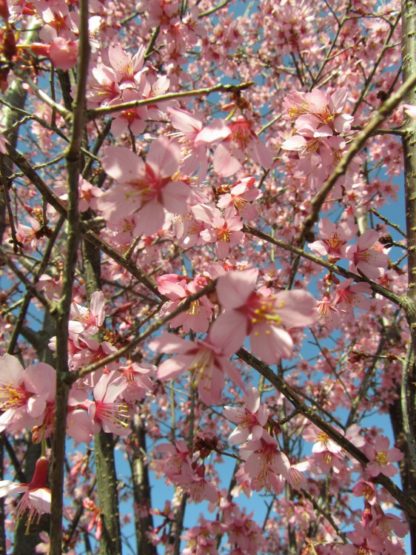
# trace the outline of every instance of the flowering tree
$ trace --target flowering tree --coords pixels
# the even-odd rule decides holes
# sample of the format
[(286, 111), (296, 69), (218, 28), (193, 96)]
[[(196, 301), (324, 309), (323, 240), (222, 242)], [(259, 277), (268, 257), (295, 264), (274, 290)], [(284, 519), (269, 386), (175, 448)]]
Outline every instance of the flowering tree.
[(367, 555), (416, 553), (416, 6), (412, 0), (269, 0), (241, 1), (181, 0), (125, 1), (81, 0), (0, 0), (0, 75), (2, 122), (0, 141), (1, 328), (0, 389), (0, 553), (209, 554)]

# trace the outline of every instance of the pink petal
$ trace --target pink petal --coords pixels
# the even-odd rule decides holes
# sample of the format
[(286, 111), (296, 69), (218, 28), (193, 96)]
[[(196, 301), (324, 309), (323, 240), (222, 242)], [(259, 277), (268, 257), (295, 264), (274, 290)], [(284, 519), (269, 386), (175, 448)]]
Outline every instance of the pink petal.
[(27, 405), (27, 411), (29, 415), (33, 418), (38, 418), (42, 416), (45, 410), (46, 406), (46, 401), (44, 397), (38, 397), (32, 397), (28, 400)]
[(244, 305), (248, 298), (255, 288), (258, 276), (258, 270), (254, 268), (242, 271), (232, 271), (223, 276), (218, 279), (217, 288), (217, 293), (220, 304), (226, 309), (232, 309), (240, 307)]
[(38, 514), (50, 513), (51, 497), (51, 490), (44, 488), (38, 488), (40, 489), (33, 490), (28, 492), (29, 502), (30, 502), (30, 506), (34, 508)]
[(193, 136), (199, 132), (202, 128), (202, 122), (184, 110), (170, 107), (167, 110), (170, 117), (172, 125), (177, 129), (182, 132), (186, 135)]
[(211, 328), (209, 336), (211, 342), (216, 346), (221, 348), (224, 353), (230, 355), (234, 353), (243, 345), (247, 332), (247, 321), (244, 315), (234, 310), (230, 310), (223, 313), (216, 319)]
[(250, 336), (251, 349), (254, 355), (258, 357), (267, 364), (275, 364), (283, 357), (290, 357), (292, 353), (293, 343), (291, 336), (285, 330), (266, 324), (256, 325)]
[(277, 294), (278, 313), (281, 317), (284, 325), (288, 327), (298, 327), (310, 325), (316, 321), (318, 316), (316, 309), (316, 302), (310, 293), (302, 290), (293, 290), (291, 291), (282, 291)]
[(231, 134), (231, 130), (225, 125), (223, 121), (218, 120), (201, 129), (195, 139), (195, 146), (198, 146), (202, 144), (209, 144), (218, 141), (226, 139)]
[(180, 214), (184, 214), (187, 209), (187, 200), (189, 196), (190, 192), (190, 188), (186, 184), (182, 182), (170, 182), (163, 188), (162, 193), (162, 199), (164, 207), (171, 213)]
[(103, 152), (102, 165), (106, 173), (113, 179), (119, 182), (126, 183), (137, 181), (144, 173), (144, 164), (141, 159), (127, 148), (121, 147), (109, 146)]
[(281, 146), (282, 150), (296, 151), (300, 151), (304, 149), (307, 143), (306, 139), (303, 137), (299, 135), (295, 135), (285, 141), (284, 142)]
[(241, 167), (240, 162), (234, 157), (230, 153), (221, 143), (216, 148), (213, 159), (213, 163), (214, 171), (218, 174), (224, 177), (229, 177), (236, 173)]
[(180, 159), (180, 149), (177, 144), (164, 137), (160, 137), (160, 138), (152, 142), (146, 160), (147, 163), (151, 165), (157, 175), (164, 177), (170, 177), (178, 170)]
[(56, 372), (54, 368), (48, 364), (44, 363), (37, 363), (26, 368), (24, 377), (24, 381), (26, 389), (31, 392), (43, 395), (47, 397), (53, 397), (56, 385)]
[(163, 361), (159, 366), (157, 372), (157, 378), (160, 380), (172, 379), (184, 372), (187, 369), (182, 358), (180, 357), (176, 357)]
[(0, 359), (0, 385), (17, 385), (21, 383), (23, 379), (23, 368), (18, 359), (18, 358), (9, 354), (4, 354)]
[(254, 414), (255, 413), (259, 410), (260, 406), (260, 398), (259, 393), (257, 389), (253, 387), (253, 388), (248, 389), (245, 400), (245, 404), (248, 411)]
[(182, 338), (172, 333), (164, 332), (162, 335), (152, 340), (149, 344), (150, 349), (156, 352), (160, 352), (165, 354), (169, 354), (184, 353), (189, 351), (195, 346), (190, 341), (182, 339)]
[(151, 235), (157, 232), (163, 227), (165, 219), (165, 213), (161, 204), (155, 200), (154, 200), (147, 203), (140, 209), (135, 218), (135, 227), (134, 232), (140, 235), (142, 234)]
[(4, 497), (8, 495), (13, 495), (25, 492), (28, 488), (27, 484), (16, 483), (18, 482), (13, 482), (9, 480), (2, 480), (0, 483), (0, 498)]

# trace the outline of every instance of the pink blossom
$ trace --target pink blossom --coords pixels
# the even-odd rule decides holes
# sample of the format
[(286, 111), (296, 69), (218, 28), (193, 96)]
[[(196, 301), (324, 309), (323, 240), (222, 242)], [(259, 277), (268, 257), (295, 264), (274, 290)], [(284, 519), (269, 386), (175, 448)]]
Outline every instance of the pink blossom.
[(352, 237), (355, 231), (355, 226), (345, 222), (341, 224), (336, 224), (324, 218), (320, 220), (319, 227), (319, 235), (320, 239), (309, 244), (309, 246), (312, 251), (320, 256), (328, 256), (330, 261), (334, 261), (335, 262), (345, 256), (345, 250), (347, 243)]
[(232, 271), (218, 279), (217, 288), (217, 294), (220, 303), (225, 310), (214, 323), (211, 330), (211, 337), (213, 342), (229, 354), (235, 353), (243, 343), (246, 336), (250, 335), (251, 348), (254, 354), (258, 356), (267, 363), (276, 363), (282, 356), (288, 357), (292, 354), (293, 342), (291, 335), (282, 327), (291, 328), (309, 325), (315, 322), (318, 316), (314, 299), (308, 292), (300, 290), (286, 291), (281, 291), (276, 294), (272, 294), (266, 289), (255, 290), (258, 274), (257, 270), (252, 269), (240, 272)]
[(131, 404), (143, 400), (147, 393), (151, 392), (154, 386), (153, 378), (155, 375), (156, 367), (147, 363), (135, 363), (133, 362), (120, 368), (119, 371), (128, 384), (122, 395), (123, 399), (129, 404)]
[(126, 403), (119, 398), (127, 387), (127, 383), (119, 378), (120, 377), (114, 372), (101, 376), (93, 390), (94, 400), (88, 407), (88, 411), (97, 426), (102, 428), (104, 432), (124, 436), (129, 434), (128, 421), (128, 407)]
[(50, 43), (49, 56), (54, 66), (62, 70), (66, 71), (73, 67), (76, 64), (78, 55), (78, 42), (73, 40), (68, 40), (62, 37), (57, 37)]
[(364, 295), (371, 295), (372, 291), (370, 285), (366, 283), (353, 283), (351, 279), (347, 279), (336, 287), (334, 303), (341, 311), (348, 312), (352, 311), (354, 307), (364, 310), (369, 310), (371, 303), (370, 298)]
[(403, 459), (403, 454), (399, 449), (392, 447), (394, 448), (389, 449), (389, 439), (383, 436), (377, 436), (374, 441), (374, 443), (367, 443), (364, 447), (364, 451), (370, 461), (366, 466), (366, 470), (370, 477), (377, 477), (380, 473), (392, 478), (397, 472), (397, 466), (391, 464), (399, 461)]
[(388, 263), (388, 258), (383, 249), (382, 245), (378, 242), (379, 234), (374, 230), (369, 230), (360, 236), (356, 245), (351, 245), (346, 248), (346, 255), (350, 261), (350, 269), (354, 272), (359, 272), (371, 279), (378, 279), (382, 274)]
[(262, 436), (268, 417), (269, 412), (266, 406), (261, 404), (260, 400), (260, 396), (256, 388), (251, 388), (247, 390), (245, 397), (245, 406), (241, 408), (228, 406), (224, 407), (224, 416), (233, 422), (238, 425), (229, 436), (227, 441), (232, 445), (239, 444), (252, 439), (258, 439)]
[(208, 405), (220, 403), (225, 380), (225, 373), (239, 386), (244, 389), (242, 381), (238, 371), (225, 354), (214, 344), (210, 340), (190, 342), (172, 334), (165, 333), (160, 337), (153, 340), (149, 346), (152, 350), (159, 352), (176, 356), (167, 359), (160, 364), (158, 370), (158, 378), (162, 380), (174, 378), (186, 371), (194, 372), (193, 380), (198, 384), (198, 392), (202, 401)]
[(220, 120), (214, 122), (209, 125), (204, 127), (201, 121), (193, 115), (183, 110), (176, 108), (168, 108), (168, 113), (171, 119), (172, 126), (178, 130), (177, 136), (181, 137), (180, 141), (183, 145), (183, 157), (184, 159), (182, 169), (186, 174), (191, 175), (197, 171), (199, 179), (203, 179), (206, 175), (208, 168), (208, 149), (210, 145), (225, 139), (231, 134), (231, 130)]
[(36, 462), (34, 473), (32, 479), (29, 483), (18, 483), (7, 480), (0, 481), (0, 497), (4, 497), (10, 495), (14, 495), (23, 494), (17, 506), (16, 518), (25, 515), (29, 524), (34, 520), (38, 520), (42, 514), (50, 513), (51, 495), (51, 490), (47, 487), (48, 481), (48, 461), (45, 457), (41, 457)]
[[(172, 301), (166, 304), (164, 313), (168, 314), (176, 309), (182, 301), (190, 295), (194, 294), (202, 288), (208, 285), (208, 280), (203, 276), (197, 276), (192, 280), (187, 279), (183, 276), (175, 274), (166, 274), (157, 278), (158, 290)], [(212, 304), (206, 296), (204, 296), (193, 302), (188, 310), (181, 313), (170, 321), (170, 327), (176, 327), (181, 326), (186, 333), (192, 330), (196, 332), (206, 332), (210, 322), (213, 308)]]
[(0, 408), (3, 412), (0, 418), (0, 431), (21, 431), (25, 428), (41, 424), (43, 420), (48, 403), (53, 403), (55, 398), (55, 385), (56, 375), (55, 371), (50, 365), (43, 363), (32, 364), (24, 370), (16, 357), (6, 354), (0, 358)]
[(244, 159), (245, 153), (257, 163), (266, 169), (270, 169), (273, 163), (272, 154), (268, 148), (258, 137), (254, 131), (252, 122), (242, 116), (235, 121), (228, 124), (231, 133), (226, 141), (217, 146), (213, 160), (214, 170), (220, 175), (224, 177), (229, 177), (237, 172), (241, 167), (241, 163)]
[(290, 465), (286, 455), (279, 450), (276, 440), (271, 437), (265, 430), (260, 439), (252, 440), (247, 441), (240, 449), (241, 457), (245, 460), (244, 469), (250, 477), (252, 489), (257, 491), (265, 488), (279, 494), (283, 486), (283, 477), (287, 476), (287, 471)]
[(176, 180), (175, 175), (179, 167), (180, 155), (178, 145), (162, 137), (152, 142), (145, 163), (135, 154), (123, 147), (107, 147), (102, 163), (107, 174), (117, 182), (110, 190), (103, 194), (99, 202), (99, 207), (103, 212), (104, 216), (112, 222), (120, 222), (124, 217), (137, 213), (135, 220), (135, 233), (140, 234), (145, 233), (149, 235), (156, 232), (163, 226), (165, 219), (165, 209), (170, 212), (181, 214), (186, 211), (186, 202), (190, 191), (186, 184)]
[(246, 220), (254, 220), (258, 213), (256, 208), (253, 203), (257, 199), (262, 195), (255, 185), (255, 179), (252, 177), (246, 177), (239, 180), (230, 187), (227, 186), (219, 188), (216, 192), (221, 195), (216, 205), (220, 208), (224, 210), (230, 207), (233, 207), (240, 217)]
[(244, 239), (244, 235), (242, 231), (243, 225), (241, 220), (232, 207), (228, 207), (223, 214), (217, 209), (205, 204), (199, 204), (192, 207), (192, 213), (196, 221), (204, 222), (208, 227), (201, 232), (201, 238), (208, 243), (214, 242), (216, 245), (216, 250), (218, 258), (224, 258), (228, 255), (231, 248), (236, 245), (241, 243)]

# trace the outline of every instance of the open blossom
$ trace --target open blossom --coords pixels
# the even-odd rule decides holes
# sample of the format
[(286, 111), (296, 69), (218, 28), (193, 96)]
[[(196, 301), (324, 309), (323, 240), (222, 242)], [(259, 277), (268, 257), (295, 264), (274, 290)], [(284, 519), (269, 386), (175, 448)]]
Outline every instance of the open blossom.
[(17, 512), (16, 514), (17, 518), (25, 516), (29, 522), (36, 520), (43, 514), (50, 512), (51, 496), (51, 492), (48, 486), (48, 461), (45, 457), (41, 457), (36, 462), (34, 474), (30, 483), (19, 483), (8, 480), (4, 480), (0, 481), (0, 497), (23, 494), (17, 506)]
[(102, 164), (107, 174), (117, 182), (109, 190), (103, 194), (98, 204), (104, 216), (111, 223), (116, 224), (131, 215), (135, 213), (135, 234), (153, 234), (163, 226), (165, 219), (165, 210), (177, 214), (183, 214), (186, 210), (188, 197), (190, 190), (186, 184), (178, 180), (176, 175), (179, 167), (180, 157), (179, 147), (174, 143), (162, 137), (152, 142), (145, 162), (138, 156), (125, 147), (109, 147), (105, 150)]
[(287, 471), (290, 467), (289, 461), (286, 455), (279, 450), (276, 440), (264, 431), (261, 438), (250, 440), (241, 446), (240, 453), (244, 461), (244, 469), (250, 477), (252, 489), (257, 491), (265, 488), (279, 494), (283, 487), (283, 480), (287, 475)]
[(312, 450), (312, 456), (310, 462), (311, 466), (316, 465), (321, 472), (326, 472), (331, 469), (337, 474), (345, 468), (345, 457), (342, 448), (323, 431), (310, 425), (303, 434), (304, 439), (308, 441), (314, 442)]
[(244, 235), (242, 231), (243, 224), (240, 218), (236, 213), (233, 207), (229, 207), (225, 210), (223, 216), (217, 208), (204, 204), (199, 204), (192, 207), (192, 213), (196, 221), (205, 223), (207, 227), (200, 233), (202, 239), (208, 243), (215, 243), (218, 257), (223, 259), (228, 255), (231, 248), (241, 243), (244, 239)]
[(241, 168), (241, 164), (244, 160), (245, 154), (255, 162), (266, 169), (271, 169), (273, 162), (273, 158), (270, 150), (258, 137), (253, 129), (253, 123), (244, 117), (240, 117), (235, 121), (229, 123), (228, 127), (231, 132), (227, 139), (218, 145), (215, 151), (213, 161), (214, 171), (223, 177), (229, 177), (235, 174)]
[(380, 473), (392, 478), (398, 471), (397, 465), (392, 464), (400, 461), (403, 457), (403, 453), (397, 448), (389, 448), (389, 441), (387, 437), (378, 435), (372, 443), (367, 443), (364, 447), (364, 451), (370, 461), (366, 466), (366, 471), (370, 477), (377, 477)]
[(17, 358), (6, 353), (0, 359), (0, 408), (3, 412), (0, 417), (0, 431), (7, 430), (11, 432), (21, 431), (25, 428), (42, 424), (48, 405), (53, 403), (55, 399), (55, 388), (56, 372), (51, 366), (45, 363), (32, 364), (24, 370)]
[(239, 444), (252, 439), (258, 439), (263, 435), (264, 429), (268, 419), (269, 412), (266, 406), (261, 403), (259, 394), (257, 388), (251, 388), (246, 392), (244, 407), (234, 407), (228, 406), (224, 407), (224, 416), (233, 422), (238, 425), (233, 431), (228, 438), (228, 442), (232, 445)]
[(351, 312), (355, 308), (359, 308), (363, 310), (368, 310), (371, 304), (369, 296), (370, 296), (372, 291), (370, 285), (366, 283), (353, 283), (352, 279), (348, 279), (336, 286), (334, 303), (337, 309), (338, 309), (342, 312)]
[(133, 56), (128, 53), (117, 43), (112, 43), (109, 47), (104, 57), (109, 64), (102, 63), (93, 67), (91, 71), (91, 77), (88, 96), (89, 103), (93, 106), (102, 105), (107, 105), (111, 103), (118, 103), (122, 101), (121, 96), (123, 91), (137, 91), (143, 88), (144, 65), (144, 48), (141, 46)]
[(256, 180), (252, 177), (245, 177), (235, 182), (233, 185), (229, 186), (225, 185), (216, 190), (216, 193), (220, 195), (219, 199), (217, 203), (217, 207), (224, 210), (232, 206), (239, 216), (245, 220), (250, 220), (255, 219), (258, 213), (254, 201), (261, 196), (261, 191), (255, 186)]
[(120, 397), (127, 386), (127, 384), (117, 373), (113, 372), (108, 374), (103, 374), (93, 389), (94, 401), (88, 405), (88, 411), (94, 422), (98, 428), (102, 428), (105, 433), (112, 433), (124, 436), (130, 433), (128, 425), (128, 406)]
[(183, 339), (173, 334), (166, 333), (150, 342), (149, 347), (154, 351), (176, 356), (166, 359), (158, 367), (158, 378), (162, 380), (171, 379), (187, 371), (193, 372), (195, 381), (198, 385), (198, 392), (202, 401), (208, 405), (221, 402), (222, 393), (225, 383), (225, 372), (239, 387), (244, 388), (239, 372), (224, 353), (209, 340), (191, 342)]
[(143, 362), (139, 363), (132, 362), (118, 369), (122, 377), (128, 383), (122, 394), (122, 398), (129, 404), (132, 404), (143, 399), (147, 393), (151, 391), (154, 385), (153, 378), (156, 372), (156, 367), (150, 364)]
[(345, 106), (348, 99), (349, 93), (346, 88), (340, 88), (331, 95), (319, 89), (315, 89), (308, 93), (299, 92), (297, 91), (287, 96), (284, 103), (286, 109), (289, 117), (295, 121), (295, 128), (301, 133), (304, 128), (314, 129), (332, 134), (349, 132), (354, 117), (344, 112)]
[(359, 272), (371, 279), (377, 279), (383, 274), (383, 270), (388, 266), (388, 257), (382, 246), (378, 241), (380, 235), (374, 230), (368, 230), (358, 238), (357, 244), (348, 246), (346, 250), (346, 255), (350, 261), (350, 269), (354, 272)]
[(291, 356), (293, 345), (293, 340), (287, 329), (309, 325), (315, 322), (318, 316), (314, 298), (307, 292), (302, 290), (282, 291), (274, 294), (265, 289), (255, 290), (259, 270), (251, 269), (243, 271), (231, 271), (218, 279), (217, 288), (217, 293), (220, 304), (225, 310), (214, 323), (211, 329), (211, 337), (213, 342), (229, 354), (236, 352), (242, 345), (246, 336), (250, 335), (251, 351), (265, 362), (271, 364), (279, 361), (282, 356), (287, 357)]
[(286, 139), (280, 147), (285, 150), (297, 153), (298, 160), (297, 165), (298, 169), (308, 176), (309, 180), (314, 187), (327, 177), (338, 157), (339, 153), (345, 146), (343, 135), (350, 130), (353, 117), (343, 111), (349, 94), (347, 89), (339, 89), (331, 95), (318, 89), (316, 89), (308, 93), (294, 92), (285, 99), (285, 105), (289, 118), (294, 120), (292, 136)]
[[(179, 306), (182, 301), (208, 284), (207, 278), (201, 276), (197, 276), (192, 280), (183, 276), (175, 274), (166, 274), (157, 278), (157, 283), (159, 291), (170, 299), (166, 306), (166, 313), (171, 313)], [(206, 296), (204, 296), (193, 302), (188, 310), (180, 313), (170, 321), (170, 326), (174, 328), (180, 326), (186, 332), (192, 330), (196, 332), (207, 332), (213, 308), (212, 304)]]
[(76, 303), (72, 303), (71, 308), (70, 319), (73, 323), (70, 330), (74, 333), (87, 333), (94, 336), (99, 330), (103, 324), (105, 316), (105, 306), (106, 302), (103, 293), (100, 291), (96, 291), (91, 295), (90, 306), (89, 308)]
[(320, 256), (327, 256), (331, 262), (335, 262), (345, 256), (345, 249), (349, 240), (354, 236), (356, 229), (356, 225), (346, 222), (336, 224), (327, 219), (324, 218), (319, 221), (319, 240), (309, 244), (309, 248), (315, 253)]
[(172, 482), (178, 485), (188, 484), (192, 476), (192, 455), (186, 443), (182, 440), (178, 440), (173, 444), (168, 444), (164, 443), (157, 446), (154, 452), (155, 457), (152, 464), (153, 469), (159, 474), (164, 474)]
[(202, 179), (206, 176), (208, 168), (208, 150), (210, 145), (225, 139), (231, 134), (231, 130), (225, 124), (222, 120), (215, 121), (204, 127), (200, 119), (185, 111), (178, 108), (168, 108), (168, 113), (170, 117), (172, 126), (179, 132), (175, 135), (180, 137), (180, 142), (183, 146), (184, 153), (184, 157), (182, 169), (186, 175), (191, 175), (196, 172), (199, 178)]

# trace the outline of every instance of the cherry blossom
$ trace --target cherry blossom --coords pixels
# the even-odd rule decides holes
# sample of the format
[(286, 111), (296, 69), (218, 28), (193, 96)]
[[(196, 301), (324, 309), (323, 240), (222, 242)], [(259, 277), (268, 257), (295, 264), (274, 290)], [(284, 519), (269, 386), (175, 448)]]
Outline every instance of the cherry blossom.
[(39, 519), (42, 514), (50, 513), (51, 496), (51, 492), (48, 487), (48, 470), (49, 462), (44, 456), (37, 460), (33, 476), (30, 482), (26, 484), (22, 483), (13, 482), (9, 480), (4, 480), (0, 481), (0, 497), (5, 497), (11, 495), (23, 494), (17, 506), (17, 517), (21, 517), (25, 515), (29, 522)]
[(293, 342), (291, 335), (282, 327), (291, 328), (312, 324), (316, 319), (315, 302), (310, 294), (300, 290), (287, 292), (281, 291), (274, 296), (264, 289), (255, 290), (258, 275), (258, 271), (253, 269), (240, 272), (230, 272), (219, 278), (217, 286), (217, 294), (224, 311), (214, 323), (211, 332), (213, 342), (224, 349), (230, 354), (236, 351), (242, 345), (246, 335), (250, 335), (251, 347), (254, 353), (259, 355), (266, 363), (276, 363), (282, 356), (288, 357), (292, 354)]

